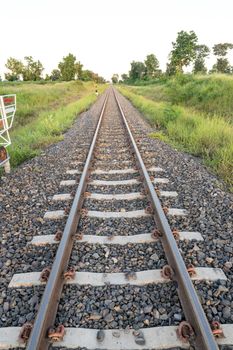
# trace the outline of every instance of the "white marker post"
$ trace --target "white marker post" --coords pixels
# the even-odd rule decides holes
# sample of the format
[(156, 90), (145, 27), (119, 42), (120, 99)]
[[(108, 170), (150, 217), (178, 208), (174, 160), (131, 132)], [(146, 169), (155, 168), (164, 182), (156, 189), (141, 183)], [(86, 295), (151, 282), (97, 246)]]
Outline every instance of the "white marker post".
[(6, 148), (11, 144), (11, 141), (9, 133), (9, 129), (12, 127), (15, 114), (16, 110), (16, 96), (17, 95), (14, 94), (10, 95), (4, 95), (0, 96), (0, 166), (4, 166), (5, 171), (6, 173), (10, 173), (10, 158), (9, 156)]

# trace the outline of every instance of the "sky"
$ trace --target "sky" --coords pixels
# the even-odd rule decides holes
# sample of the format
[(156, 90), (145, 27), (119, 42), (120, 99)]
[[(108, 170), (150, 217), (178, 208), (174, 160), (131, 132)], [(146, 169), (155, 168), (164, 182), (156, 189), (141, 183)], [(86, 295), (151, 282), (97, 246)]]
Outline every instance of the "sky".
[[(233, 6), (233, 0), (95, 0), (14, 0), (8, 1), (0, 0), (1, 15), (0, 26), (1, 39), (0, 56), (0, 74), (4, 79), (5, 65), (7, 58), (12, 57), (23, 60), (24, 56), (32, 55), (35, 60), (40, 60), (45, 68), (44, 73), (50, 73), (68, 53), (73, 53), (86, 69), (90, 69), (109, 80), (114, 73), (120, 74), (129, 72), (131, 61), (144, 61), (146, 55), (154, 53), (159, 60), (161, 69), (165, 70), (168, 59), (168, 55), (172, 48), (172, 41), (176, 40), (177, 33), (182, 30), (188, 31), (194, 30), (198, 37), (200, 44), (205, 44), (211, 47), (216, 43), (225, 42), (233, 42), (233, 24), (232, 20)], [(215, 61), (213, 57), (206, 62), (210, 68)], [(233, 63), (233, 52), (229, 56), (232, 65)]]

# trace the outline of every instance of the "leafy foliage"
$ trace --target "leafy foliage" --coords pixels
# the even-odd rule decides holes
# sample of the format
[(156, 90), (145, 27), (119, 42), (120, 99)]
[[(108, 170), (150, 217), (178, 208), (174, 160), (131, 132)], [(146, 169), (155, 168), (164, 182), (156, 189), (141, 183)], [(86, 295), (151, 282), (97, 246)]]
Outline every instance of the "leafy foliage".
[(33, 56), (27, 56), (24, 58), (26, 62), (26, 65), (24, 65), (22, 73), (24, 82), (25, 81), (35, 81), (43, 79), (41, 75), (44, 69), (42, 63), (38, 60), (39, 61), (34, 61), (32, 57)]
[(53, 81), (60, 80), (61, 78), (61, 73), (59, 69), (53, 69), (49, 78)]
[(159, 68), (159, 62), (157, 58), (154, 54), (149, 54), (151, 55), (147, 55), (146, 60), (144, 61), (146, 69), (146, 77), (150, 79), (153, 78), (154, 78), (160, 74), (161, 72)]
[(213, 49), (214, 55), (222, 57), (226, 56), (229, 49), (233, 49), (233, 44), (229, 43), (218, 43), (220, 44), (215, 44), (213, 47)]
[(79, 77), (81, 76), (82, 66), (80, 62), (76, 62), (76, 56), (72, 55), (74, 54), (69, 53), (67, 56), (63, 57), (63, 59), (58, 65), (59, 70), (60, 68), (61, 75), (61, 79), (64, 81), (69, 81), (74, 80), (77, 76)]
[(196, 58), (194, 63), (193, 72), (195, 74), (199, 73), (203, 74), (207, 72), (207, 69), (205, 65), (205, 58), (208, 57), (209, 53), (210, 53), (210, 49), (205, 45), (197, 45), (195, 49), (196, 51)]
[(183, 72), (183, 68), (184, 66), (188, 66), (196, 57), (196, 48), (198, 39), (197, 36), (194, 31), (190, 31), (189, 33), (185, 31), (179, 31), (176, 40), (177, 41), (172, 43), (173, 46), (173, 50), (171, 52), (170, 57), (170, 61), (171, 67), (175, 68), (176, 72), (181, 73)]
[(131, 68), (129, 72), (129, 78), (134, 81), (134, 80), (141, 79), (145, 76), (146, 68), (143, 62), (138, 61), (135, 61), (131, 62)]
[(118, 83), (119, 79), (119, 75), (117, 74), (113, 74), (112, 78), (111, 79), (113, 84), (114, 84)]
[(122, 83), (123, 82), (124, 82), (128, 81), (129, 77), (127, 74), (123, 73), (121, 76)]
[(22, 74), (23, 70), (24, 67), (22, 62), (12, 57), (9, 57), (5, 66), (10, 71), (9, 73), (5, 73), (5, 78), (9, 81), (16, 81), (20, 79), (20, 75)]
[(225, 73), (231, 73), (233, 69), (232, 68), (228, 60), (225, 56), (227, 55), (228, 51), (228, 50), (233, 49), (233, 44), (229, 43), (218, 43), (220, 44), (215, 44), (213, 47), (213, 51), (215, 56), (218, 56), (216, 64), (213, 65), (212, 72)]

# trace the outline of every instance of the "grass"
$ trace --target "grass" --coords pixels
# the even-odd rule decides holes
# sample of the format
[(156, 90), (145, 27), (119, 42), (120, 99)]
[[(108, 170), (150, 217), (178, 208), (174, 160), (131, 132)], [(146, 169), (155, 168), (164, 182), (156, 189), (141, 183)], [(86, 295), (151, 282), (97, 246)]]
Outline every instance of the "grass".
[(14, 83), (0, 83), (0, 95), (9, 94), (17, 94), (17, 114), (14, 123), (14, 128), (19, 126), (23, 126), (37, 117), (42, 111), (46, 111), (49, 109), (55, 109), (61, 106), (65, 106), (69, 102), (73, 101), (83, 94), (86, 91), (90, 90), (93, 85), (93, 92), (94, 90), (94, 83), (89, 83), (83, 84), (82, 82), (76, 81), (69, 82), (60, 82), (62, 83), (54, 82), (50, 82), (45, 84), (35, 83), (16, 82)]
[(181, 105), (188, 107), (212, 117), (212, 116), (223, 117), (230, 122), (233, 123), (233, 77), (228, 75), (219, 74), (207, 75), (190, 75), (181, 75), (152, 85), (146, 86), (130, 87), (131, 91), (144, 96), (155, 101), (165, 101), (177, 105)]
[(120, 87), (119, 89), (126, 97), (130, 99), (134, 106), (140, 110), (152, 125), (157, 127), (158, 131), (150, 136), (160, 139), (192, 154), (203, 158), (205, 164), (210, 167), (233, 188), (233, 181), (232, 177), (233, 169), (233, 127), (231, 123), (223, 117), (214, 115), (210, 116), (183, 106), (174, 105), (168, 102), (163, 102), (153, 101), (138, 94), (132, 93), (132, 88)]
[[(63, 134), (72, 124), (79, 114), (89, 108), (95, 102), (96, 98), (95, 91), (93, 83), (83, 83), (72, 82), (68, 83), (62, 83), (41, 85), (35, 84), (17, 84), (11, 88), (7, 87), (0, 87), (1, 93), (4, 89), (4, 93), (17, 93), (17, 109), (14, 127), (10, 132), (12, 144), (8, 149), (11, 159), (11, 165), (14, 167), (31, 158), (39, 154), (45, 147), (63, 139)], [(106, 87), (105, 85), (99, 86), (99, 91), (102, 92)]]

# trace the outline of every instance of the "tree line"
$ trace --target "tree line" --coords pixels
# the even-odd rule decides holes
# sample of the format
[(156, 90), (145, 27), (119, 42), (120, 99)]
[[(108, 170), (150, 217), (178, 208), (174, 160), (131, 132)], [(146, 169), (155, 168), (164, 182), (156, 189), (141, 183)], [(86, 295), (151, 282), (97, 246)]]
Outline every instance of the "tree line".
[(34, 60), (32, 56), (25, 56), (23, 61), (17, 59), (12, 57), (8, 58), (5, 65), (8, 71), (5, 75), (5, 79), (9, 81), (17, 81), (21, 80), (26, 81), (31, 81), (48, 80), (54, 81), (58, 80), (63, 81), (79, 80), (86, 81), (94, 81), (98, 83), (104, 83), (105, 79), (97, 74), (89, 70), (84, 70), (82, 64), (75, 58), (77, 57), (70, 53), (66, 56), (60, 61), (57, 68), (52, 70), (51, 74), (46, 74), (45, 79), (43, 79), (42, 74), (44, 70), (42, 63), (38, 60)]
[[(187, 32), (185, 31), (180, 31), (177, 35), (176, 41), (172, 43), (172, 49), (169, 55), (169, 60), (167, 64), (166, 71), (163, 73), (159, 67), (159, 62), (157, 58), (154, 54), (147, 55), (147, 56), (144, 62), (136, 61), (131, 62), (131, 68), (128, 74), (122, 74), (120, 79), (118, 74), (114, 74), (112, 77), (112, 83), (123, 82), (132, 82), (138, 80), (150, 80), (161, 77), (162, 75), (171, 76), (177, 74), (181, 74), (184, 72), (184, 68), (190, 66), (188, 65), (193, 64), (192, 73), (197, 74), (207, 74), (207, 68), (204, 61), (208, 58), (211, 52), (210, 48), (207, 45), (198, 43), (198, 38), (194, 31)], [(233, 66), (231, 66), (229, 61), (226, 56), (233, 47), (233, 43), (219, 43), (212, 46), (213, 53), (216, 57), (216, 62), (208, 73), (220, 73), (233, 74)]]

